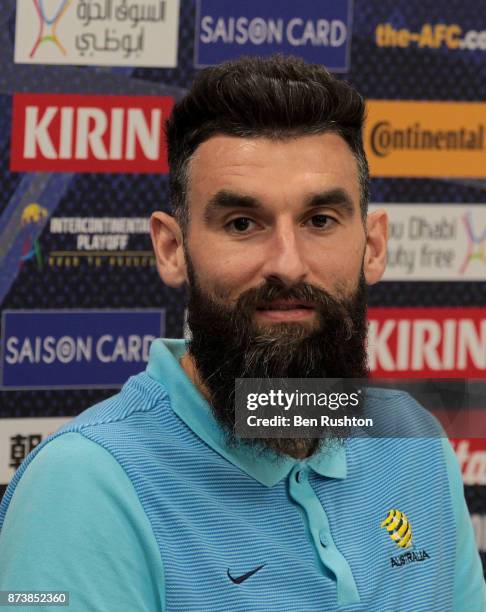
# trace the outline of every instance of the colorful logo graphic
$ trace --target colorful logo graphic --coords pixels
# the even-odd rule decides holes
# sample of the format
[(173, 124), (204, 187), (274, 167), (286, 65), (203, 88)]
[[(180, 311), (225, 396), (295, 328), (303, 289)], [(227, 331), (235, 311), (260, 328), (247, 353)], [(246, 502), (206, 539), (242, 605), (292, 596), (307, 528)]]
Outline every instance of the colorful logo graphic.
[(58, 48), (62, 55), (66, 55), (66, 51), (59, 39), (56, 32), (57, 27), (60, 21), (70, 4), (72, 0), (61, 0), (51, 17), (47, 15), (46, 6), (46, 0), (32, 0), (39, 18), (40, 26), (39, 34), (30, 53), (32, 59), (41, 45), (46, 42), (52, 42)]
[(407, 517), (404, 513), (397, 509), (391, 509), (387, 516), (380, 526), (381, 528), (385, 527), (390, 537), (399, 548), (410, 548), (412, 545), (412, 529)]
[(48, 217), (48, 210), (36, 203), (32, 203), (25, 207), (22, 213), (21, 220), (22, 232), (26, 232), (24, 240), (19, 265), (20, 269), (25, 261), (35, 258), (36, 260), (38, 269), (42, 271), (43, 263), (42, 254), (40, 248), (39, 241), (35, 236), (38, 229)]
[(468, 240), (468, 246), (465, 258), (460, 270), (461, 275), (465, 272), (471, 262), (475, 260), (478, 260), (482, 262), (486, 265), (486, 226), (480, 234), (475, 232), (471, 211), (470, 211), (464, 215), (462, 219), (464, 223)]

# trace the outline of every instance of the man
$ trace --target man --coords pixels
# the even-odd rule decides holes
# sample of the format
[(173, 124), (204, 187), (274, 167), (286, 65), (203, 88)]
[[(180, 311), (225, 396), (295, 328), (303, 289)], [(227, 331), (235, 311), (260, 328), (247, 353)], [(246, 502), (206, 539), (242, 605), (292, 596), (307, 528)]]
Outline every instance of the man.
[[(157, 211), (152, 217), (152, 235), (160, 276), (170, 287), (188, 286), (190, 341), (155, 340), (146, 372), (130, 379), (118, 395), (86, 411), (34, 451), (18, 471), (6, 493), (1, 510), (0, 588), (6, 590), (69, 590), (71, 609), (100, 611), (319, 612), (343, 609), (357, 611), (485, 611), (484, 585), (457, 464), (448, 442), (439, 438), (344, 438), (327, 429), (322, 437), (242, 439), (234, 431), (234, 387), (236, 378), (366, 377), (366, 286), (380, 281), (385, 265), (387, 222), (384, 211), (367, 214), (368, 171), (362, 143), (363, 101), (353, 89), (321, 68), (293, 58), (274, 57), (269, 59), (243, 59), (202, 71), (190, 93), (175, 108), (167, 127), (173, 216)], [(370, 401), (401, 415), (404, 434), (423, 413), (407, 394), (375, 390)]]

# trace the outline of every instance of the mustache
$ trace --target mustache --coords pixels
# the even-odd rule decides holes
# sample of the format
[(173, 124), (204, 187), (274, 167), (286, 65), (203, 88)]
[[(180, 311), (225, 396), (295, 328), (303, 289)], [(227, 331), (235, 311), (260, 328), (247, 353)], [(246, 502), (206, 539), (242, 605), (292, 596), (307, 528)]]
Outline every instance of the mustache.
[(304, 304), (310, 303), (320, 316), (321, 320), (325, 318), (329, 321), (333, 319), (346, 320), (349, 316), (347, 308), (348, 299), (342, 301), (331, 295), (328, 291), (305, 282), (301, 282), (288, 287), (277, 279), (267, 281), (258, 287), (252, 288), (242, 293), (233, 306), (231, 319), (233, 324), (244, 319), (246, 324), (250, 324), (251, 319), (255, 311), (264, 304), (270, 303), (277, 300), (290, 300), (300, 302)]
[(327, 291), (304, 282), (299, 283), (289, 287), (283, 284), (279, 281), (268, 281), (258, 287), (250, 289), (241, 294), (236, 305), (239, 307), (255, 308), (262, 303), (271, 302), (277, 300), (295, 300), (303, 302), (310, 302), (315, 303), (319, 306), (327, 306), (331, 303), (336, 303), (336, 299), (331, 296)]

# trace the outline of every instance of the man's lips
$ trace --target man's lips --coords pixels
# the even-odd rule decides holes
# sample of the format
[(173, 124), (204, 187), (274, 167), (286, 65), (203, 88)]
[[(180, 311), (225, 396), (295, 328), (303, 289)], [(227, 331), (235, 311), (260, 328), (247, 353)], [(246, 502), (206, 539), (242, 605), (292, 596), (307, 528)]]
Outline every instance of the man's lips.
[(273, 300), (269, 302), (262, 302), (257, 305), (257, 310), (281, 310), (304, 309), (315, 309), (317, 305), (315, 302), (311, 302), (303, 300), (291, 299), (280, 299), (276, 300)]
[(315, 315), (316, 303), (291, 299), (293, 300), (283, 300), (276, 300), (266, 303), (261, 303), (257, 308), (257, 315), (264, 318), (276, 321), (289, 321), (300, 320), (310, 318)]

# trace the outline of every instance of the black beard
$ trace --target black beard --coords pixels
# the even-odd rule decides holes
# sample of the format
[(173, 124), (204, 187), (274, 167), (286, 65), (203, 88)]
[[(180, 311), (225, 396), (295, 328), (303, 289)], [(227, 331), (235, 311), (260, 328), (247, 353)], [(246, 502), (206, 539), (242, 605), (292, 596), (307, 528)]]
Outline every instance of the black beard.
[[(324, 444), (340, 443), (345, 439), (347, 431), (330, 428), (321, 434), (322, 438), (269, 438), (247, 439), (237, 438), (234, 433), (235, 411), (234, 404), (235, 378), (364, 378), (368, 376), (366, 347), (367, 325), (366, 321), (367, 287), (362, 269), (357, 289), (351, 297), (339, 299), (333, 297), (326, 291), (302, 282), (289, 288), (277, 281), (244, 291), (233, 306), (217, 301), (201, 290), (190, 259), (186, 253), (189, 281), (188, 323), (192, 336), (188, 349), (195, 363), (200, 380), (210, 394), (210, 402), (215, 417), (225, 432), (228, 445), (249, 447), (264, 454), (283, 456), (305, 457), (320, 450)], [(253, 320), (258, 304), (270, 302), (279, 299), (293, 299), (316, 304), (317, 319), (312, 326), (299, 323), (282, 323), (257, 326)]]

